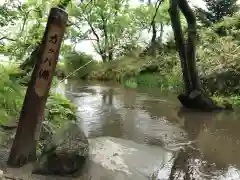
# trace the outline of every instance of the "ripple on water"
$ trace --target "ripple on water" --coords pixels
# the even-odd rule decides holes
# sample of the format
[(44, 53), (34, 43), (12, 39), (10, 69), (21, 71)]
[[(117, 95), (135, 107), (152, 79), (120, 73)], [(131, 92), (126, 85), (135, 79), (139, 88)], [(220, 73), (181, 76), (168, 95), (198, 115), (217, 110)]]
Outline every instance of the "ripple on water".
[[(240, 133), (239, 129), (240, 125), (240, 113), (224, 113), (220, 114), (208, 113), (185, 112), (181, 110), (177, 101), (176, 95), (164, 94), (158, 91), (154, 93), (151, 91), (140, 90), (145, 93), (140, 93), (136, 90), (130, 89), (125, 89), (120, 86), (101, 85), (88, 86), (81, 90), (71, 89), (75, 93), (79, 95), (71, 99), (79, 108), (78, 114), (81, 119), (81, 123), (84, 130), (91, 138), (102, 136), (109, 136), (132, 140), (140, 144), (147, 144), (152, 146), (169, 146), (167, 147), (182, 146), (187, 147), (190, 159), (197, 160), (204, 163), (192, 164), (195, 170), (199, 169), (198, 176), (203, 179), (212, 179), (207, 176), (217, 179), (237, 179), (238, 169), (240, 169), (240, 160), (238, 152), (240, 152)], [(213, 173), (208, 174), (207, 167), (211, 167)], [(195, 147), (196, 152), (192, 152)], [(196, 142), (193, 144), (188, 142)]]

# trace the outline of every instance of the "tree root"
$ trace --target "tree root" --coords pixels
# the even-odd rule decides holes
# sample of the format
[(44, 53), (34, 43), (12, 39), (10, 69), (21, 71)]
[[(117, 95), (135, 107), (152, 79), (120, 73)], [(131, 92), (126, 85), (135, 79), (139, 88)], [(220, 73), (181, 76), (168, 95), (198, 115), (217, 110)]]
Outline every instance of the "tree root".
[(211, 98), (206, 95), (205, 95), (199, 91), (193, 91), (188, 95), (184, 94), (180, 94), (178, 97), (179, 100), (184, 107), (190, 109), (198, 110), (208, 112), (218, 111), (227, 110), (233, 110), (232, 105), (230, 104), (226, 104), (225, 107), (220, 106), (215, 103)]

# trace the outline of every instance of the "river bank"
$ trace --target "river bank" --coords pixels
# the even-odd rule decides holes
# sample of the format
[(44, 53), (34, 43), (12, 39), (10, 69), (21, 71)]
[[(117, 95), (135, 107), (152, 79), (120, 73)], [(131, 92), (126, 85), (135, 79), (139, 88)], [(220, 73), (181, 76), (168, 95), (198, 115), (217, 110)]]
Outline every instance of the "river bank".
[[(161, 91), (167, 91), (179, 93), (183, 91), (183, 83), (182, 72), (179, 57), (176, 51), (173, 39), (162, 45), (155, 57), (145, 54), (143, 48), (137, 46), (132, 47), (123, 54), (115, 59), (115, 60), (103, 63), (99, 62), (95, 63), (94, 61), (80, 69), (69, 78), (80, 79), (84, 79), (104, 81), (115, 81), (120, 83), (127, 87), (133, 88), (140, 87), (148, 87), (157, 88)], [(237, 14), (232, 17), (228, 17), (208, 28), (203, 27), (198, 30), (197, 43), (197, 68), (199, 72), (199, 75), (204, 91), (219, 102), (228, 101), (232, 104), (239, 105), (240, 103), (240, 90), (239, 86), (240, 72), (239, 64), (240, 42), (238, 27), (239, 27), (239, 15)], [(79, 53), (75, 53), (74, 56), (66, 58), (64, 62), (66, 74), (72, 73), (75, 70), (90, 61), (92, 57)]]

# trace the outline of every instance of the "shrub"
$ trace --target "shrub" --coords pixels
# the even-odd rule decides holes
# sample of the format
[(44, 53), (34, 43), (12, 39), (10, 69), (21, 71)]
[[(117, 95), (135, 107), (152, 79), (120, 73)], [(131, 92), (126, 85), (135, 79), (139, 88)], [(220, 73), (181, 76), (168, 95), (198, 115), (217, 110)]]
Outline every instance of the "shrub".
[[(22, 106), (25, 94), (26, 88), (25, 86), (20, 85), (21, 80), (17, 78), (10, 78), (15, 71), (20, 71), (14, 66), (0, 66), (0, 73), (1, 77), (0, 84), (0, 123), (4, 123), (11, 120), (18, 119)], [(52, 127), (57, 128), (64, 125), (65, 122), (72, 120), (76, 120), (76, 114), (75, 116), (76, 109), (74, 105), (70, 101), (66, 99), (63, 95), (51, 92), (48, 98), (46, 105), (45, 114), (45, 118), (46, 124), (51, 124)]]
[(73, 76), (77, 78), (84, 78), (90, 74), (93, 70), (95, 67), (96, 69), (96, 63), (93, 59), (92, 56), (88, 55), (84, 53), (81, 53), (74, 52), (67, 54), (64, 58), (64, 62), (66, 70), (68, 73), (72, 73), (76, 70), (81, 67)]

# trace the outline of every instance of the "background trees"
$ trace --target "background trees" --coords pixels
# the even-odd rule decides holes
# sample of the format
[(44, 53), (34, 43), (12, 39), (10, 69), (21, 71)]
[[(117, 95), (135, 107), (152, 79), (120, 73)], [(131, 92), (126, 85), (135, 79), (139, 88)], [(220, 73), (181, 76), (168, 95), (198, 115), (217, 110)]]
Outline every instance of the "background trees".
[(220, 21), (226, 16), (231, 16), (239, 10), (239, 8), (237, 4), (238, 0), (204, 0), (204, 1), (206, 5), (206, 9), (198, 8), (197, 9), (197, 15), (199, 20), (203, 25), (208, 26)]
[[(120, 80), (122, 77), (127, 78), (145, 73), (157, 74), (153, 81), (158, 86), (174, 89), (182, 88), (181, 77), (182, 75), (174, 41), (170, 18), (168, 12), (169, 4), (169, 0), (162, 1), (150, 0), (137, 1), (127, 0), (90, 0), (88, 1), (74, 1), (70, 2), (66, 9), (69, 14), (69, 19), (68, 26), (63, 45), (61, 49), (59, 69), (70, 73), (82, 66), (88, 61), (98, 58), (99, 63), (93, 62), (92, 66), (86, 66), (83, 74), (87, 74), (88, 78), (111, 79), (115, 79)], [(215, 75), (229, 70), (228, 65), (237, 63), (237, 55), (239, 43), (239, 14), (236, 12), (237, 4), (235, 0), (229, 1), (219, 1), (215, 3), (206, 0), (206, 9), (195, 8), (198, 19), (204, 26), (197, 29), (197, 44), (196, 59), (201, 81), (204, 81), (203, 86), (206, 89), (209, 80), (215, 79)], [(25, 72), (30, 72), (34, 64), (34, 56), (43, 33), (46, 20), (50, 7), (58, 5), (59, 1), (53, 0), (43, 3), (37, 0), (17, 1), (12, 1), (8, 0), (0, 6), (0, 16), (1, 20), (0, 35), (0, 50), (7, 60), (17, 62)], [(185, 19), (180, 12), (180, 20), (183, 30), (184, 37), (187, 32), (187, 24)], [(215, 92), (219, 88), (219, 84), (216, 83), (212, 86)], [(85, 56), (80, 50), (85, 49), (90, 56)], [(222, 68), (217, 70), (218, 62), (227, 69)], [(214, 47), (218, 46), (222, 49), (220, 54)], [(232, 63), (225, 63), (233, 59)], [(238, 71), (234, 68), (230, 71)], [(225, 89), (232, 87), (228, 85)]]

